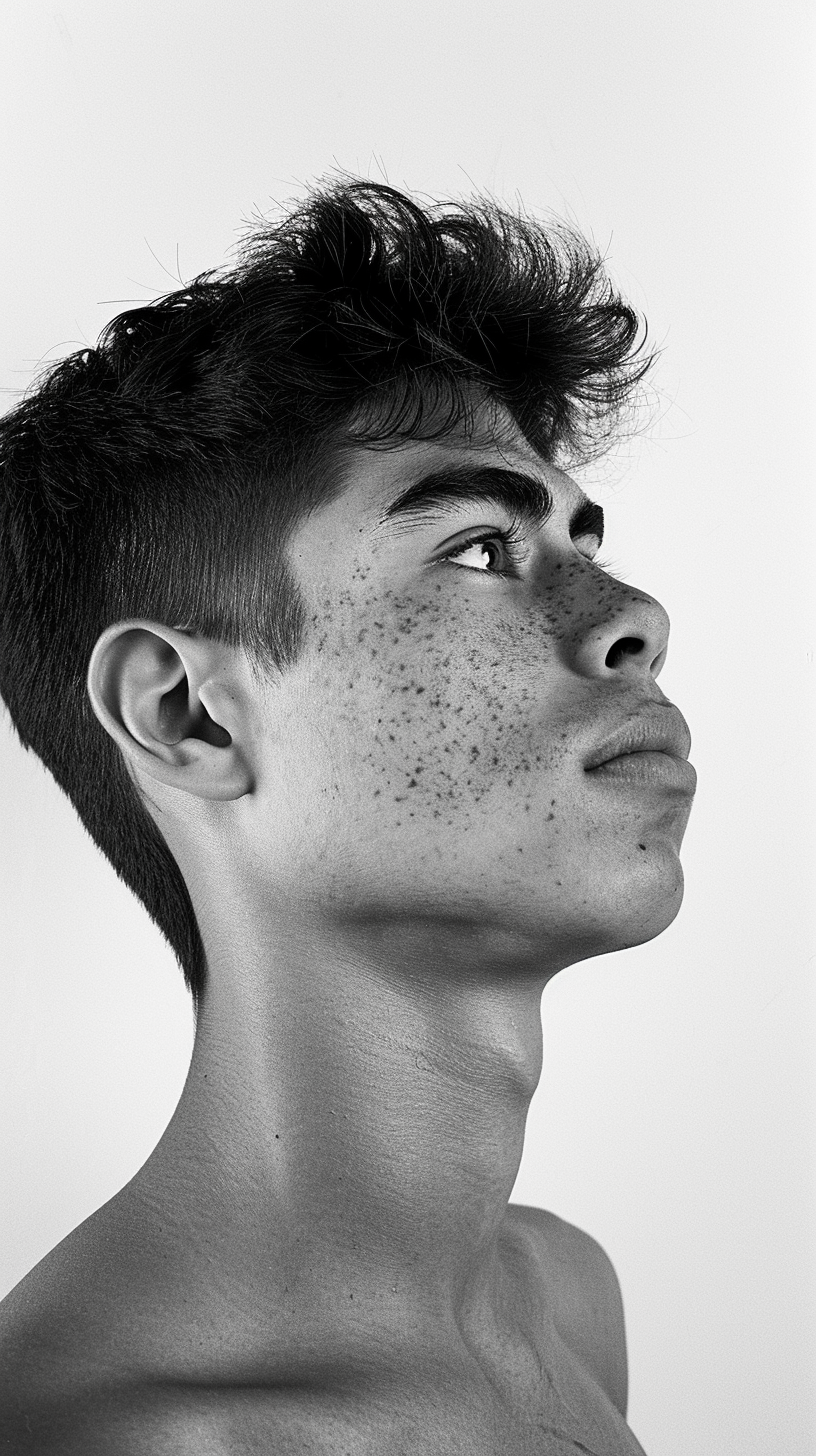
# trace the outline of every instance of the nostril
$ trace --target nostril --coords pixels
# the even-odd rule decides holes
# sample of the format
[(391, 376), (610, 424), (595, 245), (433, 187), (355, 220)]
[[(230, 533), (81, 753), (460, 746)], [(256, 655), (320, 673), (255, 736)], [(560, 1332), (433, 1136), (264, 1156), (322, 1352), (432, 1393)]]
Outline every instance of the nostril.
[(609, 650), (605, 659), (605, 665), (611, 669), (617, 668), (626, 657), (636, 657), (645, 647), (644, 639), (636, 637), (622, 637), (615, 642)]

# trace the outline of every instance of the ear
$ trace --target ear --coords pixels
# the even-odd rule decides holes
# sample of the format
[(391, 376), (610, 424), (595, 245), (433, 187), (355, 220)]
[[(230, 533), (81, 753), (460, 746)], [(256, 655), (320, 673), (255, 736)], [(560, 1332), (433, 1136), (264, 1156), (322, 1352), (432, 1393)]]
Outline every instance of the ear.
[(248, 665), (242, 653), (225, 645), (150, 621), (128, 621), (110, 626), (97, 641), (90, 661), (86, 684), (95, 714), (131, 764), (148, 777), (203, 799), (234, 800), (252, 791)]

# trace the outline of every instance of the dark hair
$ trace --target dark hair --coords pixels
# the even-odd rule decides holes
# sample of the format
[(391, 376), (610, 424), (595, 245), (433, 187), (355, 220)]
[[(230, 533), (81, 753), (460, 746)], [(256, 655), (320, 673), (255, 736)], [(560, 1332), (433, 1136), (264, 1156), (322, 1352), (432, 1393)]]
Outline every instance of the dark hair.
[(612, 288), (595, 248), (562, 223), (542, 224), (488, 200), (423, 206), (383, 184), (344, 179), (319, 187), (275, 225), (263, 224), (250, 235), (233, 270), (204, 274), (184, 289), (112, 319), (97, 344), (57, 362), (0, 424), (0, 689), (22, 743), (36, 752), (71, 799), (90, 834), (168, 937), (196, 1001), (205, 983), (205, 954), (187, 887), (116, 746), (91, 710), (86, 687), (87, 663), (100, 632), (120, 618), (149, 617), (245, 648), (258, 673), (285, 669), (296, 657), (306, 632), (302, 604), (284, 558), (285, 543), (304, 514), (338, 490), (337, 450), (343, 441), (379, 444), (449, 431), (463, 418), (474, 385), (504, 405), (544, 459), (593, 455), (606, 443), (634, 386), (649, 365), (637, 316)]

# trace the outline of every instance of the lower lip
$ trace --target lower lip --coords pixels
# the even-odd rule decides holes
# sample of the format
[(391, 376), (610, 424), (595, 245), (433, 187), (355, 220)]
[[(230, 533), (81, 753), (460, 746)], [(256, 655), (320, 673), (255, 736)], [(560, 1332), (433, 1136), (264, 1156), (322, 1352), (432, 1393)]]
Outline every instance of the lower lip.
[(645, 751), (621, 755), (587, 771), (594, 778), (664, 789), (671, 789), (691, 795), (695, 793), (697, 778), (695, 770), (689, 762), (662, 752)]

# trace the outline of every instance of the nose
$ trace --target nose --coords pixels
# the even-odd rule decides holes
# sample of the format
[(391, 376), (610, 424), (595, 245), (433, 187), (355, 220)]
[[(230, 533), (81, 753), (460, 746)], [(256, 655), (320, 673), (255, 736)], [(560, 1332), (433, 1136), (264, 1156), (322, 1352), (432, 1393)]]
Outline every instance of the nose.
[(651, 596), (604, 574), (591, 605), (587, 603), (575, 624), (569, 650), (573, 667), (583, 675), (606, 678), (645, 677), (657, 678), (666, 659), (670, 626), (668, 615), (660, 603)]

